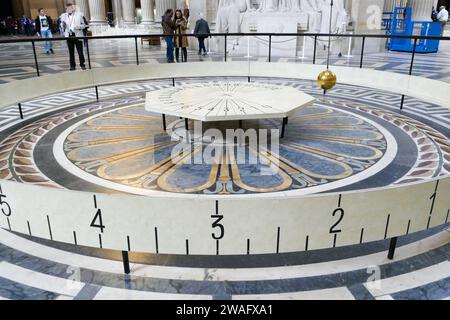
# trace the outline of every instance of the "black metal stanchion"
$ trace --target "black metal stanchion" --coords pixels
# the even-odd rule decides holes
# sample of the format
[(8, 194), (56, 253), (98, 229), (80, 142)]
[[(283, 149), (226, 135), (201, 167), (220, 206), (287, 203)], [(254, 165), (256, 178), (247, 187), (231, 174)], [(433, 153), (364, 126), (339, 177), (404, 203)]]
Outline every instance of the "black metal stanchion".
[(282, 129), (280, 138), (283, 139), (285, 135), (285, 131), (287, 122), (286, 119), (288, 118), (283, 118), (282, 125)]
[(138, 66), (139, 64), (139, 59), (138, 48), (138, 44), (137, 37), (135, 37), (135, 44), (136, 58), (136, 62)]
[(36, 70), (38, 78), (39, 77), (40, 77), (39, 65), (38, 62), (36, 50), (35, 43), (36, 42), (32, 41), (32, 45), (34, 57)]
[(88, 62), (88, 66), (91, 71), (92, 68), (91, 61), (90, 52), (89, 43), (89, 39), (86, 39), (86, 47)]
[(400, 110), (403, 110), (404, 103), (405, 99), (405, 95), (402, 95), (401, 101)]
[(99, 100), (99, 95), (98, 86), (95, 86), (96, 97), (97, 103)]
[(414, 63), (415, 56), (417, 44), (417, 38), (415, 38), (414, 41), (412, 56), (411, 61), (409, 73), (409, 75), (412, 75)]
[(361, 56), (360, 63), (360, 68), (364, 67), (363, 66), (363, 59), (365, 48), (365, 39), (367, 38), (363, 37), (362, 40)]
[(172, 86), (175, 87), (175, 78), (172, 78)]
[(166, 127), (166, 115), (164, 114), (162, 114), (163, 128), (163, 129), (165, 132), (167, 128)]
[(316, 58), (317, 44), (317, 34), (314, 38), (314, 45), (313, 60), (313, 64), (317, 63), (316, 62)]
[(124, 268), (124, 273), (126, 274), (130, 274), (130, 268), (129, 259), (129, 255), (127, 251), (122, 251), (123, 264)]
[(395, 238), (391, 238), (389, 248), (388, 255), (388, 259), (393, 260), (394, 258), (395, 251), (397, 243), (397, 237), (393, 237)]
[(19, 112), (20, 116), (20, 119), (24, 119), (22, 108), (22, 107), (21, 103), (18, 103)]
[(225, 60), (223, 61), (227, 62), (227, 37), (225, 34), (224, 39), (225, 40), (224, 43), (225, 41), (224, 48), (224, 58)]
[(272, 35), (269, 35), (269, 60), (267, 61), (271, 62), (271, 58), (272, 42)]
[[(409, 73), (409, 75), (412, 75), (414, 63), (415, 56), (417, 44), (417, 38), (414, 38), (414, 42), (413, 49), (410, 66)], [(400, 110), (403, 110), (405, 98), (405, 95), (402, 95), (401, 101)]]
[(185, 128), (187, 132), (189, 129), (189, 123), (187, 118), (185, 118)]

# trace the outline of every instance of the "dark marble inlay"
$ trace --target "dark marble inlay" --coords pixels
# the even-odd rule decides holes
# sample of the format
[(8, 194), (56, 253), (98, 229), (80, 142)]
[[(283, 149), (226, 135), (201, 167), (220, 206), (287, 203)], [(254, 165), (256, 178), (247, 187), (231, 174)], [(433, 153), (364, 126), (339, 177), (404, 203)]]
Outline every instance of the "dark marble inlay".
[(13, 300), (52, 300), (59, 296), (58, 294), (31, 287), (18, 283), (9, 280), (2, 277), (0, 277), (0, 297)]

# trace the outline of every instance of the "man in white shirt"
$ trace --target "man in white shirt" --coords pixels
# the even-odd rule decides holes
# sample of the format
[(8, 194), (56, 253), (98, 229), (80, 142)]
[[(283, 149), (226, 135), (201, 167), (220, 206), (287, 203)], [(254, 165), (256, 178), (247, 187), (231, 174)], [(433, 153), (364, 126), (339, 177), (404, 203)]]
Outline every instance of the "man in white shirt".
[(449, 13), (446, 9), (445, 6), (441, 6), (439, 12), (437, 16), (437, 18), (442, 24), (442, 30), (444, 31), (448, 20), (449, 18)]
[(82, 41), (75, 39), (70, 39), (71, 38), (80, 37), (84, 37), (83, 31), (85, 27), (83, 16), (81, 13), (75, 11), (74, 6), (70, 3), (66, 3), (66, 13), (62, 14), (60, 18), (61, 23), (61, 27), (64, 32), (64, 36), (69, 39), (67, 42), (69, 50), (70, 58), (70, 70), (72, 71), (76, 69), (75, 55), (74, 51), (76, 46), (79, 58), (80, 66), (84, 71), (86, 69), (85, 64), (85, 60), (83, 50), (83, 45)]
[[(42, 38), (53, 38), (52, 29), (51, 31), (53, 23), (51, 17), (46, 15), (45, 10), (41, 7), (38, 11), (39, 14), (35, 20), (36, 35)], [(47, 41), (44, 43), (44, 47), (46, 54), (54, 53), (53, 48), (53, 44), (51, 41)]]

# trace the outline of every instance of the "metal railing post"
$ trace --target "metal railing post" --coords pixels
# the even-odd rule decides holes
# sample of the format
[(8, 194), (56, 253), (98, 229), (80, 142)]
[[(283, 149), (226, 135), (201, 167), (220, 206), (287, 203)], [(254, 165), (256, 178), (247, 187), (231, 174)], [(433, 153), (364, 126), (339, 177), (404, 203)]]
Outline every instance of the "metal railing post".
[(227, 62), (227, 35), (225, 35), (224, 38), (225, 42), (224, 47), (224, 61)]
[(24, 117), (23, 114), (22, 107), (21, 103), (18, 103), (19, 112), (20, 116), (20, 120), (21, 118), (23, 121)]
[(268, 58), (269, 63), (271, 62), (271, 58), (272, 42), (272, 35), (269, 35), (269, 60)]
[(98, 86), (95, 86), (96, 97), (97, 103), (99, 100), (99, 95)]
[(35, 64), (37, 75), (39, 78), (40, 76), (39, 66), (38, 62), (36, 50), (35, 43), (36, 42), (32, 41), (33, 52), (34, 56)]
[(314, 47), (313, 60), (313, 64), (317, 63), (316, 62), (316, 58), (317, 42), (317, 35), (315, 35), (314, 38)]
[(404, 103), (405, 99), (405, 95), (402, 95), (401, 101), (400, 110), (403, 110)]
[(417, 41), (419, 39), (415, 38), (414, 37), (414, 42), (412, 55), (410, 68), (409, 73), (409, 75), (412, 75), (413, 68), (415, 56), (416, 51)]
[[(415, 55), (416, 51), (417, 43), (418, 38), (414, 38), (414, 42), (412, 54), (410, 67), (409, 71), (409, 75), (412, 75), (414, 63)], [(405, 99), (405, 95), (403, 94), (401, 99), (400, 110), (403, 110)]]
[(86, 39), (86, 46), (87, 54), (88, 62), (88, 66), (91, 71), (92, 68), (91, 61), (90, 52), (89, 43), (89, 39)]
[(129, 255), (127, 251), (122, 251), (122, 257), (124, 269), (124, 273), (126, 274), (130, 274), (130, 268), (129, 259)]
[(394, 258), (395, 251), (397, 243), (397, 237), (393, 237), (392, 239), (391, 237), (389, 248), (388, 255), (388, 259), (393, 260)]
[(363, 61), (365, 46), (365, 39), (366, 39), (363, 35), (362, 42), (361, 55), (360, 64), (360, 68), (364, 67), (363, 66)]
[(136, 62), (138, 66), (139, 64), (139, 59), (138, 48), (138, 44), (137, 37), (135, 37), (135, 44), (136, 58)]

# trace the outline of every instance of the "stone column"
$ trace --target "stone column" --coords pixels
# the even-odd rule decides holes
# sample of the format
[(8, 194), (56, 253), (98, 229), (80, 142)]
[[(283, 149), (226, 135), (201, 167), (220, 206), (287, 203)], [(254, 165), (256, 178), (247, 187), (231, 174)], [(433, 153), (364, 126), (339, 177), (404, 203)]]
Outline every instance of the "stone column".
[(104, 0), (89, 0), (90, 18), (90, 23), (95, 25), (96, 24), (106, 24), (106, 12), (105, 7)]
[(406, 7), (408, 4), (408, 0), (385, 0), (384, 11), (387, 12), (394, 12), (395, 7)]
[(31, 12), (31, 10), (29, 0), (25, 0), (21, 1), (23, 2), (23, 8), (24, 14), (28, 16), (28, 17), (32, 17)]
[(206, 8), (207, 9), (205, 13), (206, 20), (210, 23), (210, 27), (214, 25), (216, 21), (217, 14), (219, 1), (217, 0), (209, 0), (211, 1), (207, 1)]
[(90, 13), (88, 0), (76, 0), (76, 2), (75, 4), (77, 5), (78, 9), (79, 12), (83, 13), (87, 20), (90, 21)]
[(403, 1), (399, 0), (385, 0), (384, 6), (383, 8), (383, 12), (394, 12), (395, 7), (397, 7), (402, 6), (399, 4)]
[(155, 1), (156, 7), (156, 13), (155, 22), (161, 23), (161, 18), (164, 14), (167, 9), (171, 9), (176, 10), (176, 0), (157, 0)]
[(415, 21), (431, 21), (431, 17), (432, 9), (435, 4), (435, 0), (408, 0), (408, 6), (412, 7), (412, 20)]
[(64, 13), (65, 11), (65, 2), (62, 0), (55, 0), (56, 9), (58, 13), (58, 17)]
[(135, 24), (136, 22), (135, 9), (136, 9), (134, 0), (123, 0), (122, 3), (123, 13), (124, 23), (127, 24)]
[(141, 0), (141, 8), (142, 20), (142, 24), (150, 24), (154, 23), (155, 19), (154, 10), (153, 0)]
[(207, 19), (208, 7), (208, 2), (214, 2), (210, 0), (190, 0), (189, 4), (190, 14), (191, 23), (195, 23), (198, 18), (200, 12), (201, 13), (202, 13), (205, 20), (208, 20), (209, 24), (211, 21)]
[(120, 0), (113, 0), (112, 2), (113, 12), (116, 26), (117, 25), (119, 25), (119, 22), (123, 20), (123, 14), (122, 5), (122, 1)]
[(20, 1), (12, 1), (11, 3), (12, 5), (14, 16), (18, 17), (22, 17), (23, 13), (24, 15), (23, 3)]

